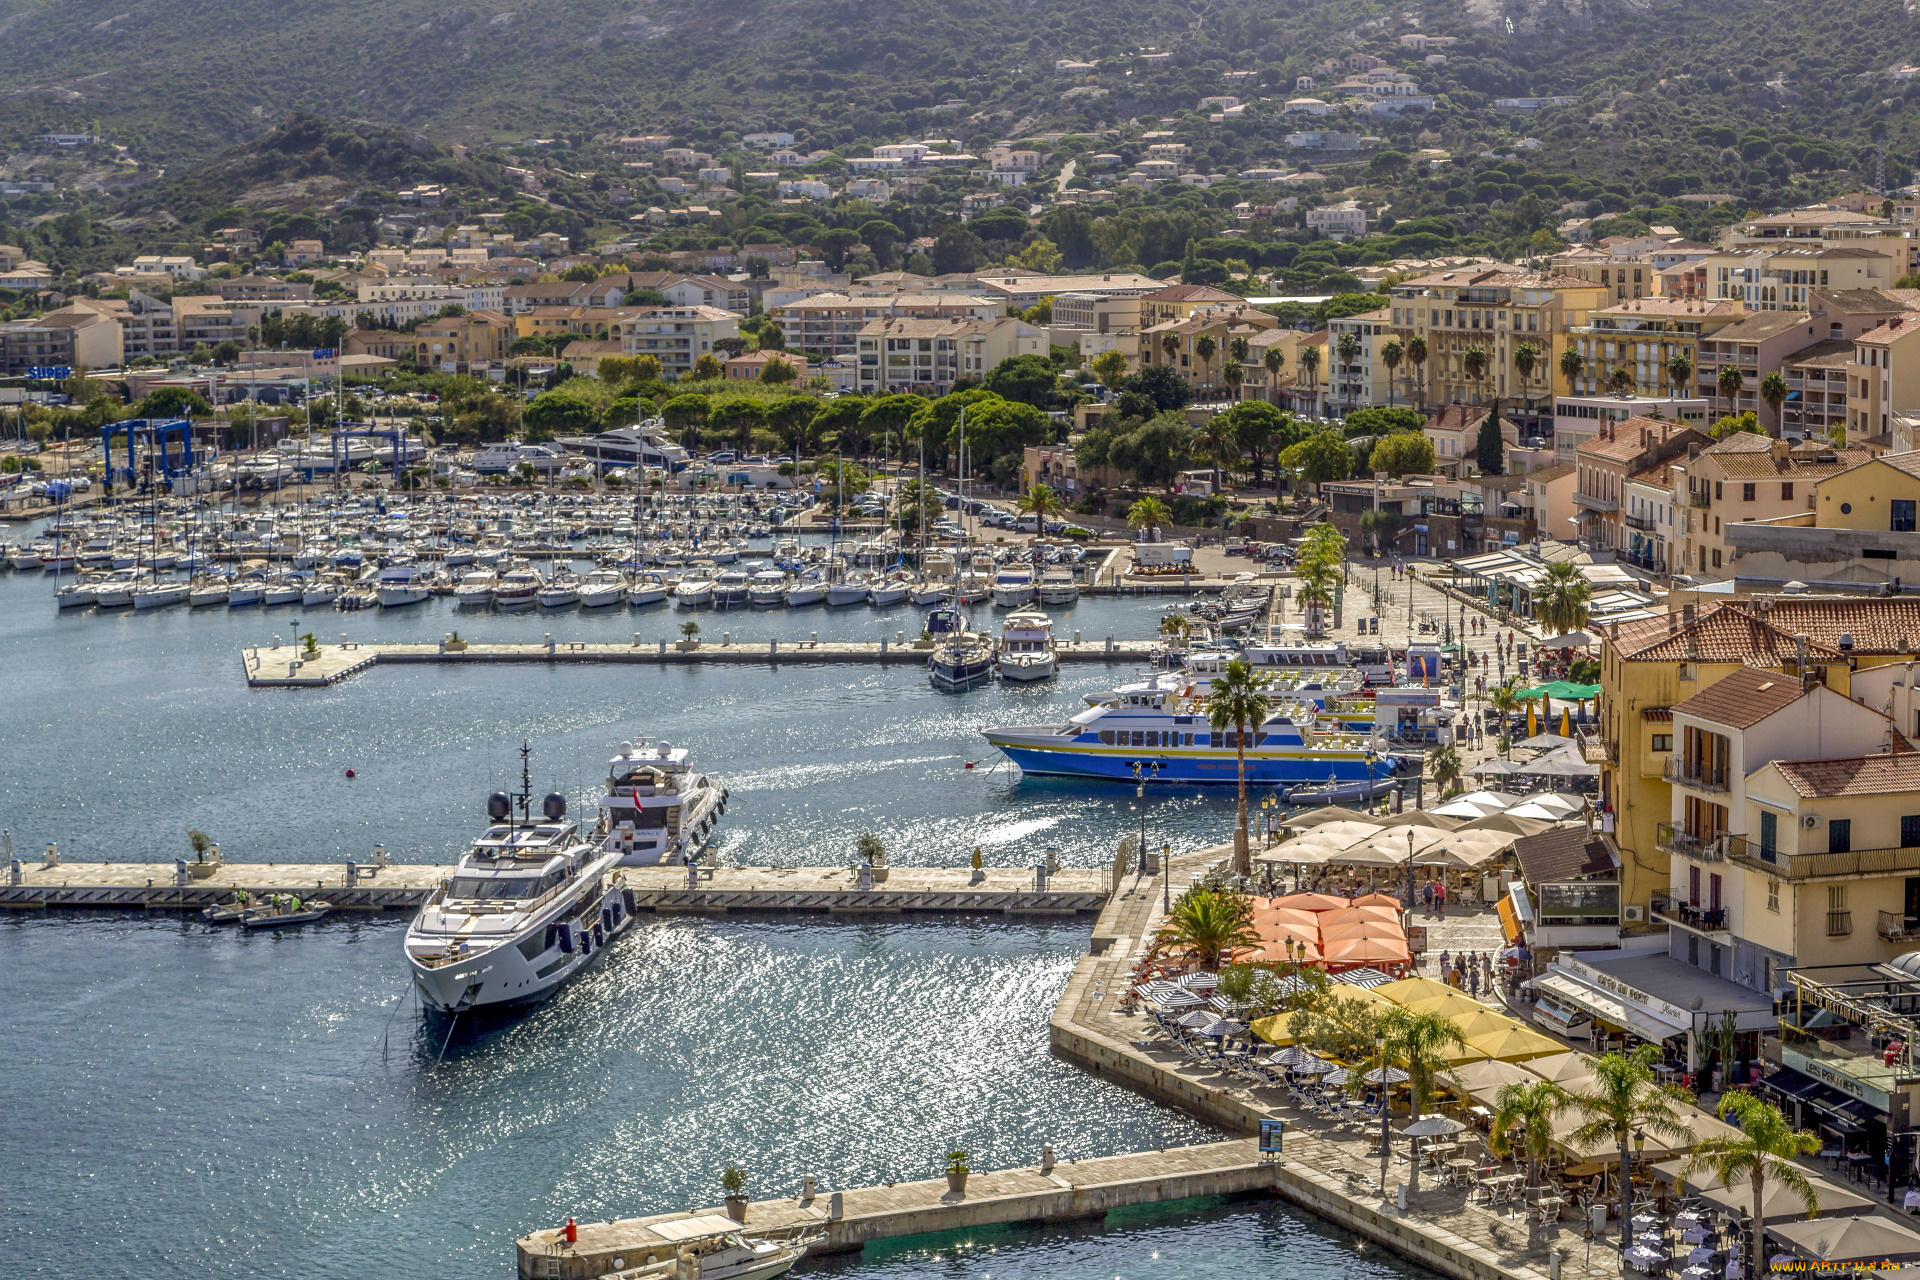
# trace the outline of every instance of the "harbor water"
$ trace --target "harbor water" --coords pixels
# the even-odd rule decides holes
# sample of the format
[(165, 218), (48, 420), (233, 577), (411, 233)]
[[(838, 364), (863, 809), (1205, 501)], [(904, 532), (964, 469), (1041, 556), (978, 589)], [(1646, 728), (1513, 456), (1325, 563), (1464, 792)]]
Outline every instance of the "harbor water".
[[(714, 1202), (722, 1166), (741, 1165), (759, 1196), (791, 1191), (809, 1173), (829, 1188), (929, 1176), (955, 1145), (982, 1167), (1032, 1162), (1049, 1140), (1063, 1159), (1211, 1139), (1205, 1127), (1049, 1058), (1045, 1022), (1087, 934), (1076, 923), (645, 921), (603, 965), (515, 1025), (447, 1043), (407, 996), (397, 920), (337, 921), (276, 937), (215, 931), (197, 922), (116, 915), (0, 919), (0, 1068), (15, 1097), (0, 1113), (0, 1154), (10, 1174), (0, 1216), (10, 1275), (29, 1277), (505, 1277), (514, 1236), (537, 1226)], [(0, 821), (23, 856), (54, 840), (72, 858), (154, 860), (184, 854), (186, 828), (206, 830), (233, 860), (339, 861), (383, 844), (397, 861), (449, 862), (481, 825), (485, 793), (516, 782), (520, 740), (533, 743), (534, 785), (589, 805), (612, 745), (641, 735), (685, 745), (734, 792), (717, 847), (727, 862), (843, 865), (861, 831), (880, 833), (899, 863), (1034, 862), (1053, 844), (1067, 865), (1096, 865), (1144, 821), (1150, 842), (1220, 838), (1233, 796), (1166, 789), (1137, 806), (1132, 789), (1024, 781), (984, 746), (981, 727), (1061, 719), (1127, 668), (1075, 667), (1048, 685), (939, 695), (913, 667), (380, 669), (324, 691), (247, 691), (236, 651), (297, 629), (381, 639), (431, 639), (456, 628), (472, 640), (676, 635), (678, 613), (460, 615), (444, 600), (388, 614), (241, 610), (56, 614), (41, 574), (0, 575), (1, 734)], [(1387, 1276), (1400, 1269), (1286, 1208), (1265, 1204), (1117, 1220), (1103, 1229), (913, 1243), (818, 1268), (885, 1280), (951, 1277)], [(697, 614), (706, 634), (859, 640), (918, 628), (914, 610)], [(1090, 598), (1057, 616), (1090, 636), (1146, 634), (1162, 603)]]

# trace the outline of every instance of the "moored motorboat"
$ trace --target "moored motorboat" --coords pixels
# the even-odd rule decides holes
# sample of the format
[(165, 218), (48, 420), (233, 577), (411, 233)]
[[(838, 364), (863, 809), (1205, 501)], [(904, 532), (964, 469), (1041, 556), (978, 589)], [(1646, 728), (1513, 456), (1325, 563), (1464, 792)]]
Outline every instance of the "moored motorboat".
[(305, 899), (293, 894), (273, 894), (240, 913), (239, 921), (245, 929), (279, 928), (319, 921), (331, 911), (331, 904), (323, 900)]

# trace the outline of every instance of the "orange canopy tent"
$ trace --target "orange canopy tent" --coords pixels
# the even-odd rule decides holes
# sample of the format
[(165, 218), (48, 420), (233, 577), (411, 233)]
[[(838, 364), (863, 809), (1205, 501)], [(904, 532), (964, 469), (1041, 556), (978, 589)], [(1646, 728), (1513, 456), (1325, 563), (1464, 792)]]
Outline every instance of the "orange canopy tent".
[(1352, 899), (1352, 905), (1357, 908), (1372, 906), (1386, 907), (1396, 912), (1401, 910), (1402, 905), (1399, 899), (1380, 893), (1370, 893)]
[(1410, 962), (1410, 954), (1405, 938), (1371, 937), (1362, 936), (1329, 940), (1325, 942), (1323, 956), (1329, 966), (1404, 965)]
[(1314, 912), (1348, 908), (1349, 899), (1318, 893), (1299, 893), (1268, 900), (1269, 905), (1275, 907), (1296, 908)]

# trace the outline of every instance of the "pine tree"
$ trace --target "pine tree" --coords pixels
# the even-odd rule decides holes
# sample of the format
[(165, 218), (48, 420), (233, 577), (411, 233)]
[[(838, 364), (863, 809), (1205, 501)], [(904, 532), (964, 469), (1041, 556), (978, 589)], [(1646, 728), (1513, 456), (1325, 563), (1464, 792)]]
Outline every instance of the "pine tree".
[(1500, 406), (1497, 398), (1480, 424), (1475, 445), (1475, 459), (1478, 468), (1483, 475), (1499, 475), (1504, 473), (1504, 444), (1500, 427)]

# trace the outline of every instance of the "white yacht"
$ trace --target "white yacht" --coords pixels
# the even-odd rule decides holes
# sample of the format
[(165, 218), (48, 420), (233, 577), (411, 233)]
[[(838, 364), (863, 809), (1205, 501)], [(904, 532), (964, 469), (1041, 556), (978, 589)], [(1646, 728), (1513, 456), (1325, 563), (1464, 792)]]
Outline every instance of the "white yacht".
[(189, 597), (190, 585), (187, 581), (155, 581), (143, 585), (135, 590), (132, 597), (134, 609), (141, 610), (165, 607), (184, 602)]
[(594, 609), (621, 604), (626, 600), (627, 582), (617, 570), (602, 568), (591, 572), (579, 583), (579, 601), (583, 609)]
[(715, 575), (712, 590), (712, 605), (720, 611), (747, 607), (751, 601), (751, 585), (748, 573), (735, 569), (727, 569)]
[(667, 599), (673, 588), (666, 574), (659, 571), (643, 571), (635, 576), (626, 592), (626, 601), (631, 606), (643, 606), (661, 603)]
[(580, 598), (579, 580), (572, 570), (563, 567), (556, 570), (546, 584), (539, 589), (536, 596), (539, 607), (543, 609), (561, 608), (577, 604)]
[(190, 609), (214, 605), (224, 605), (227, 601), (230, 590), (230, 583), (225, 577), (195, 577), (190, 584), (188, 602)]
[(1071, 569), (1057, 566), (1043, 569), (1038, 580), (1037, 591), (1039, 603), (1048, 606), (1070, 605), (1076, 603), (1080, 594), (1080, 588)]
[(826, 588), (825, 599), (828, 607), (839, 607), (866, 602), (872, 588), (877, 582), (877, 576), (866, 570), (854, 570), (839, 581), (831, 583)]
[(999, 644), (998, 667), (1002, 680), (1024, 682), (1043, 680), (1055, 675), (1057, 670), (1057, 653), (1050, 620), (1046, 614), (1036, 611), (1022, 610), (1009, 615), (1003, 622)]
[(477, 569), (463, 575), (455, 585), (453, 594), (456, 607), (464, 608), (483, 607), (491, 604), (497, 580), (493, 570)]
[(405, 951), (422, 1003), (434, 1012), (456, 1014), (483, 1007), (500, 1008), (542, 1000), (600, 956), (610, 942), (632, 924), (635, 902), (617, 870), (619, 854), (584, 840), (576, 823), (565, 820), (565, 800), (557, 794), (546, 797), (541, 821), (527, 817), (524, 792), (518, 818), (508, 796), (497, 792), (487, 802), (492, 823), (420, 910), (406, 932)]
[(687, 749), (644, 741), (622, 742), (609, 765), (606, 794), (600, 799), (601, 815), (598, 832), (602, 848), (616, 851), (623, 865), (684, 864), (698, 858), (725, 808), (727, 791), (709, 776), (691, 771)]
[(802, 607), (820, 603), (826, 599), (828, 587), (818, 570), (809, 570), (796, 578), (785, 594), (785, 602), (788, 607)]
[(670, 474), (684, 468), (690, 460), (688, 451), (666, 438), (664, 419), (654, 418), (629, 426), (605, 431), (593, 436), (562, 436), (554, 442), (567, 451), (593, 461), (602, 469), (660, 468)]
[(530, 568), (511, 570), (499, 578), (492, 589), (492, 603), (496, 608), (505, 609), (526, 608), (534, 604), (542, 585), (541, 579)]
[(1018, 608), (1033, 604), (1036, 594), (1035, 577), (1030, 567), (1010, 565), (1001, 569), (993, 580), (992, 589), (993, 600), (996, 606), (1006, 608)]
[(676, 606), (688, 608), (699, 607), (712, 604), (714, 596), (714, 568), (710, 562), (702, 561), (688, 566), (673, 591), (673, 598)]
[(491, 446), (476, 456), (468, 465), (471, 470), (480, 475), (509, 473), (524, 463), (542, 474), (559, 470), (569, 462), (564, 452), (550, 446), (509, 441)]
[(376, 589), (379, 605), (384, 608), (400, 607), (424, 602), (432, 598), (433, 590), (433, 577), (428, 569), (412, 563), (389, 565), (380, 571)]
[(749, 598), (752, 605), (757, 608), (779, 607), (785, 604), (790, 577), (781, 570), (763, 570), (752, 574), (749, 583)]
[(894, 572), (874, 580), (869, 591), (868, 602), (875, 607), (890, 607), (904, 602), (908, 597), (912, 584), (911, 578), (904, 573)]
[(111, 572), (95, 584), (93, 602), (98, 608), (119, 608), (131, 606), (133, 600), (133, 594), (141, 585), (137, 569), (119, 569)]

